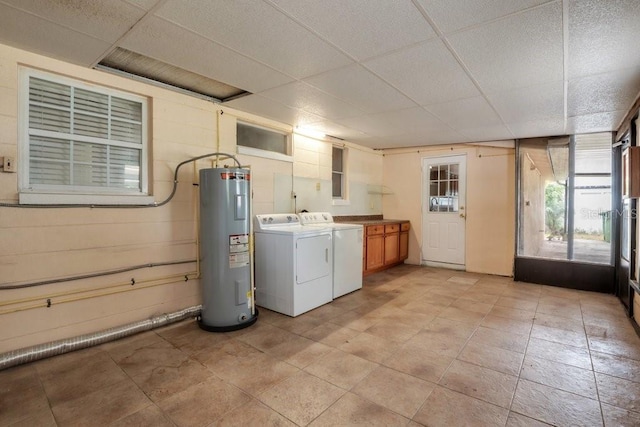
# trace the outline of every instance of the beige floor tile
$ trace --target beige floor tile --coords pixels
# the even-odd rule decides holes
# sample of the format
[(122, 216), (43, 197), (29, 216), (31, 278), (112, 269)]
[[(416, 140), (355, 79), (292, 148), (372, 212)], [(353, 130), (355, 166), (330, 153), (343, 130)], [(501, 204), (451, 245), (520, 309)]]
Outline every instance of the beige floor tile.
[(455, 275), (446, 280), (448, 281), (447, 282), (456, 284), (467, 285), (472, 285), (476, 283), (479, 279), (478, 277), (465, 276), (461, 276)]
[(451, 305), (459, 296), (452, 296), (444, 295), (437, 293), (432, 287), (430, 290), (421, 296), (418, 300), (419, 302), (428, 304), (439, 307), (447, 307)]
[(630, 427), (635, 427), (640, 426), (640, 413), (636, 412), (631, 412), (624, 409), (605, 404), (601, 404), (605, 426)]
[(397, 349), (398, 343), (363, 331), (362, 333), (344, 343), (337, 348), (341, 350), (372, 362), (379, 363), (381, 362), (391, 355)]
[(588, 349), (582, 348), (535, 338), (531, 338), (528, 345), (526, 355), (553, 361), (585, 369), (590, 369), (592, 368), (590, 355)]
[(480, 326), (474, 333), (469, 340), (469, 344), (486, 345), (520, 353), (524, 353), (528, 344), (529, 336), (513, 333), (503, 331)]
[[(392, 342), (401, 343), (405, 342), (415, 335), (420, 331), (420, 327), (412, 327), (402, 323), (394, 322), (389, 319), (385, 319), (385, 320), (374, 325), (366, 330), (365, 333), (379, 337)], [(354, 337), (350, 342), (358, 337)]]
[(640, 362), (640, 337), (637, 336), (631, 337), (628, 340), (624, 341), (617, 339), (600, 338), (590, 337), (588, 338), (590, 350), (597, 352), (620, 356), (635, 360)]
[(113, 360), (117, 362), (131, 355), (137, 350), (146, 347), (151, 346), (171, 348), (172, 344), (168, 342), (162, 337), (155, 333), (155, 331), (148, 331), (142, 333), (133, 335), (119, 340), (103, 344), (100, 346), (93, 348), (101, 351), (103, 350), (109, 353)]
[(437, 386), (429, 396), (421, 408), (413, 418), (413, 420), (425, 426), (444, 427), (460, 425), (462, 420), (468, 420), (469, 425), (473, 425), (479, 427), (485, 426), (490, 427), (501, 426), (505, 425), (509, 410), (465, 395), (445, 388)]
[(533, 324), (533, 321), (524, 321), (488, 314), (479, 325), (489, 328), (521, 335), (529, 335)]
[(573, 299), (554, 297), (549, 297), (541, 296), (536, 312), (539, 313), (552, 314), (560, 317), (564, 317), (576, 320), (582, 320), (582, 313), (580, 305), (577, 300)]
[(365, 314), (359, 313), (357, 309), (343, 314), (331, 320), (331, 322), (340, 326), (345, 327), (362, 332), (377, 323), (381, 321), (381, 319), (376, 317), (368, 316)]
[(426, 331), (450, 337), (467, 340), (475, 331), (477, 329), (476, 325), (443, 318), (436, 318), (424, 328)]
[(171, 427), (176, 425), (155, 405), (150, 405), (111, 424), (110, 427), (133, 427), (138, 426)]
[(600, 373), (595, 373), (600, 401), (616, 407), (622, 408), (631, 411), (640, 413), (640, 383), (637, 383)]
[(141, 388), (150, 399), (156, 403), (186, 389), (195, 384), (205, 381), (214, 375), (211, 371), (198, 362), (191, 359), (188, 359), (176, 366), (166, 366), (156, 367), (151, 371), (132, 377), (133, 381)]
[(332, 347), (300, 336), (295, 336), (290, 339), (268, 350), (267, 353), (277, 359), (281, 360), (299, 368), (303, 368), (324, 355), (331, 351)]
[(405, 344), (413, 348), (418, 348), (424, 351), (448, 357), (452, 359), (456, 357), (463, 349), (468, 339), (438, 331), (427, 330), (423, 330), (407, 341)]
[(218, 378), (213, 377), (206, 381), (191, 387), (162, 401), (158, 405), (171, 419), (175, 423), (179, 426), (197, 426), (208, 425), (232, 410), (249, 402), (251, 398), (235, 386), (226, 383)]
[(346, 391), (326, 381), (306, 372), (300, 372), (295, 375), (263, 392), (259, 397), (263, 403), (299, 425), (307, 425), (341, 397)]
[(341, 425), (345, 426), (362, 425), (401, 426), (406, 426), (409, 420), (376, 404), (361, 398), (351, 393), (347, 393), (342, 397), (321, 415), (312, 422), (309, 426), (332, 426)]
[(302, 334), (307, 331), (323, 323), (324, 322), (315, 317), (310, 316), (308, 312), (293, 318), (286, 316), (275, 321), (271, 324), (283, 330), (296, 334)]
[(493, 307), (493, 304), (490, 304), (472, 300), (461, 297), (452, 303), (448, 308), (456, 308), (467, 311), (481, 314), (485, 315), (490, 312)]
[(427, 326), (429, 324), (437, 317), (437, 313), (422, 313), (415, 311), (407, 310), (403, 308), (399, 308), (384, 316), (383, 320), (387, 323), (397, 323), (411, 327), (420, 329)]
[(319, 342), (332, 347), (337, 347), (339, 346), (361, 333), (361, 331), (345, 327), (330, 322), (328, 323), (324, 323), (302, 334), (305, 337), (317, 342)]
[(577, 320), (567, 319), (566, 317), (562, 317), (551, 314), (537, 312), (535, 318), (534, 323), (537, 325), (547, 326), (564, 330), (578, 332), (585, 332), (585, 327), (581, 319)]
[(442, 318), (456, 321), (473, 325), (477, 325), (480, 324), (486, 315), (481, 313), (461, 309), (451, 306), (449, 306), (438, 315), (438, 318)]
[(404, 304), (398, 307), (404, 310), (410, 312), (423, 314), (432, 318), (434, 318), (446, 308), (446, 306), (433, 304), (429, 302), (420, 299), (420, 296), (411, 301)]
[(22, 421), (28, 424), (30, 423), (30, 418), (37, 414), (46, 414), (49, 410), (49, 403), (47, 397), (39, 379), (34, 365), (25, 365), (6, 369), (8, 370), (0, 371), (0, 426), (7, 426)]
[(368, 375), (374, 369), (379, 365), (377, 364), (338, 349), (334, 349), (329, 353), (303, 369), (307, 372), (346, 390), (350, 389)]
[(529, 311), (521, 309), (510, 307), (500, 306), (496, 305), (488, 314), (492, 316), (497, 316), (527, 322), (533, 321), (536, 315), (535, 311)]
[(126, 380), (83, 396), (51, 407), (57, 422), (61, 425), (76, 425), (80, 426), (95, 425), (105, 425), (118, 420), (149, 406), (151, 402), (137, 386), (131, 380)]
[(148, 346), (135, 349), (128, 355), (116, 361), (120, 367), (131, 377), (149, 373), (156, 368), (170, 366), (175, 367), (179, 366), (187, 360), (189, 356), (185, 353), (171, 346), (167, 346), (165, 341), (161, 343), (153, 344)]
[(597, 401), (598, 397), (595, 379), (593, 371), (534, 357), (527, 356), (524, 361), (520, 377), (541, 384), (558, 389), (577, 394)]
[(297, 425), (277, 412), (253, 398), (251, 401), (236, 408), (215, 421), (211, 426), (222, 427), (253, 426), (288, 427), (294, 427)]
[(532, 298), (528, 298), (520, 296), (515, 297), (513, 296), (502, 296), (496, 301), (495, 305), (498, 306), (516, 309), (526, 311), (535, 311), (537, 307), (539, 298), (537, 297)]
[(588, 347), (587, 339), (584, 331), (569, 331), (562, 329), (541, 325), (535, 324), (534, 325), (531, 332), (531, 337), (564, 344), (587, 349)]
[(591, 351), (591, 355), (594, 371), (635, 382), (640, 384), (640, 361), (625, 358), (604, 353), (600, 353), (595, 351)]
[(454, 357), (431, 352), (423, 347), (414, 345), (409, 343), (402, 346), (398, 351), (382, 362), (383, 365), (418, 378), (434, 383), (437, 383), (442, 377), (454, 359)]
[(82, 363), (67, 364), (56, 371), (49, 371), (40, 375), (41, 380), (50, 402), (52, 406), (80, 397), (92, 392), (128, 379), (128, 377), (123, 371), (111, 358), (106, 352), (99, 352), (92, 356), (82, 360)]
[(454, 360), (438, 384), (464, 394), (508, 409), (516, 388), (517, 381), (517, 377), (492, 370), (458, 360)]
[(256, 324), (256, 329), (236, 338), (239, 341), (241, 341), (263, 351), (267, 351), (274, 347), (286, 342), (297, 335), (277, 327), (267, 324)]
[(206, 331), (200, 328), (195, 321), (190, 321), (177, 328), (171, 329), (167, 331), (162, 330), (157, 333), (179, 349), (189, 355), (193, 355), (201, 352), (210, 350), (218, 347), (223, 343), (229, 340), (230, 336), (224, 333), (219, 333)]
[(557, 426), (599, 426), (603, 425), (599, 402), (594, 400), (526, 380), (520, 378), (512, 405), (511, 410), (535, 419)]
[(500, 372), (511, 375), (518, 376), (522, 365), (524, 354), (508, 350), (502, 348), (479, 344), (478, 343), (469, 341), (457, 358), (457, 359)]
[(510, 412), (507, 420), (506, 427), (545, 427), (551, 425), (546, 423), (536, 420), (514, 412)]
[(369, 376), (356, 385), (351, 391), (360, 396), (408, 418), (412, 418), (424, 402), (435, 386), (435, 384), (428, 382), (395, 370), (380, 366), (370, 373)]
[(486, 304), (493, 305), (501, 296), (484, 293), (474, 290), (469, 290), (459, 297), (462, 299), (480, 302)]

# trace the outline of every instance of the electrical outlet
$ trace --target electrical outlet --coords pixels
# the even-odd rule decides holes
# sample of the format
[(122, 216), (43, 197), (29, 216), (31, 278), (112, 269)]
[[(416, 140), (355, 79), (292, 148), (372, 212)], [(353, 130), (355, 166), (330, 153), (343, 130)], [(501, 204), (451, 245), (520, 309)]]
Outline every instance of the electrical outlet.
[(3, 166), (4, 172), (15, 172), (17, 171), (15, 158), (6, 156), (4, 157)]

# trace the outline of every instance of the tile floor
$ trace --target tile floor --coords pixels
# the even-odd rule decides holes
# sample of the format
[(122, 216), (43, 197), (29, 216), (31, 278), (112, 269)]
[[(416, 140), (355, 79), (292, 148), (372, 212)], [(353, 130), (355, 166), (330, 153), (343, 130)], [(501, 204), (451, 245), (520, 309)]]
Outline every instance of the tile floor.
[(0, 371), (0, 426), (133, 426), (183, 426), (352, 425), (505, 426), (576, 425), (640, 425), (640, 340), (616, 297), (522, 283), (505, 278), (410, 266), (402, 266), (366, 278), (364, 288), (294, 319), (263, 309), (256, 325), (226, 335), (204, 332), (191, 320), (107, 344)]

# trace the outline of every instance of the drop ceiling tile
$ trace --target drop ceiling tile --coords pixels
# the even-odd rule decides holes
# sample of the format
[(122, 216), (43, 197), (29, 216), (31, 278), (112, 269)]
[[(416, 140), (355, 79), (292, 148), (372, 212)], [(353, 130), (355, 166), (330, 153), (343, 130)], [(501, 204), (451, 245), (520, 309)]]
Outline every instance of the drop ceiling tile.
[[(107, 2), (103, 2), (88, 0), (77, 0), (72, 2), (62, 1), (18, 0), (4, 0), (3, 2), (23, 11), (39, 17), (45, 20), (54, 22), (59, 25), (110, 43), (114, 43), (124, 34), (144, 15), (145, 11), (139, 8), (120, 0), (114, 0)], [(31, 27), (23, 27), (23, 32), (27, 28), (31, 31)]]
[(487, 126), (457, 129), (459, 133), (467, 137), (469, 141), (476, 142), (506, 140), (513, 139), (513, 135), (507, 127), (503, 125), (495, 125), (491, 126)]
[(49, 21), (31, 14), (0, 3), (0, 43), (19, 48), (79, 65), (90, 66), (110, 47), (109, 43), (53, 23)]
[(491, 93), (486, 96), (506, 123), (510, 123), (536, 120), (556, 116), (564, 116), (564, 82), (558, 81), (508, 91)]
[(353, 141), (369, 137), (366, 133), (339, 124), (331, 121), (318, 121), (320, 122), (315, 122), (310, 126), (327, 135), (339, 138), (345, 140), (349, 141)]
[(420, 105), (429, 105), (479, 95), (478, 90), (462, 68), (440, 40), (433, 40), (364, 62), (363, 65), (372, 71)]
[(329, 119), (334, 119), (359, 116), (364, 112), (355, 107), (346, 103), (341, 100), (321, 91), (314, 87), (302, 82), (294, 82), (259, 93), (267, 98), (277, 101), (290, 107), (300, 109), (319, 116)]
[(303, 80), (307, 83), (334, 96), (350, 102), (365, 112), (374, 113), (416, 106), (415, 103), (366, 69), (358, 64), (349, 66)]
[(563, 117), (557, 117), (553, 118), (549, 118), (525, 122), (511, 123), (507, 125), (515, 138), (526, 138), (548, 136), (554, 136), (565, 135), (565, 122)]
[(159, 18), (153, 17), (143, 22), (137, 30), (124, 40), (121, 46), (127, 49), (202, 75), (251, 92), (257, 92), (290, 82), (292, 78), (235, 52), (225, 47), (204, 38)]
[(571, 117), (567, 120), (567, 132), (576, 134), (585, 133), (591, 133), (609, 131), (613, 131), (617, 129), (626, 114), (626, 110), (619, 111), (616, 111), (583, 115)]
[(394, 135), (410, 133), (429, 132), (433, 133), (442, 132), (447, 132), (451, 130), (446, 124), (420, 107), (406, 109), (382, 113), (338, 120), (340, 124), (357, 129), (368, 134), (384, 137)]
[(297, 78), (302, 78), (351, 63), (351, 59), (313, 33), (268, 4), (260, 1), (250, 0), (170, 0), (158, 11), (157, 15), (263, 63)]
[(428, 146), (446, 144), (452, 144), (464, 142), (470, 142), (469, 138), (456, 131), (449, 130), (448, 131), (429, 133), (414, 133), (397, 135), (385, 138), (390, 142), (385, 148), (402, 147), (411, 147)]
[(288, 107), (282, 104), (258, 95), (253, 94), (241, 97), (234, 100), (222, 103), (223, 106), (227, 106), (235, 109), (267, 118), (286, 124), (293, 126), (318, 122), (324, 120), (323, 118), (297, 109)]
[(435, 33), (410, 0), (348, 0), (303, 1), (297, 0), (269, 0), (274, 4), (356, 59), (360, 60), (371, 57), (435, 37)]
[(569, 81), (568, 98), (568, 116), (570, 117), (611, 111), (628, 110), (640, 91), (640, 69), (628, 69), (621, 71), (601, 74)]
[(501, 124), (500, 118), (483, 97), (479, 97), (469, 98), (435, 105), (425, 106), (428, 111), (453, 128), (469, 128), (490, 126)]
[(563, 79), (563, 41), (562, 2), (554, 2), (547, 5), (450, 35), (447, 39), (478, 83), (484, 92), (493, 92), (543, 83)]
[(441, 31), (445, 33), (450, 32), (489, 21), (536, 6), (549, 2), (549, 0), (514, 0), (506, 1), (484, 0), (477, 0), (465, 2), (457, 2), (453, 8), (450, 0), (418, 0)]
[(572, 0), (569, 3), (569, 79), (626, 68), (640, 67), (640, 56), (629, 53), (637, 51), (638, 41), (640, 37), (640, 0), (619, 0), (615, 1), (585, 0), (578, 1)]

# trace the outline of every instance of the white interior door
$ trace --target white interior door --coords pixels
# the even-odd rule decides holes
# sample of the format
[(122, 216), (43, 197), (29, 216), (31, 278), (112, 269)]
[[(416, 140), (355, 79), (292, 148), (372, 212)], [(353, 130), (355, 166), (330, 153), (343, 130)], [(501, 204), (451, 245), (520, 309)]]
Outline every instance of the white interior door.
[(466, 177), (466, 155), (457, 155), (453, 156), (428, 158), (423, 158), (423, 215), (422, 260), (423, 264), (427, 264), (448, 266), (452, 268), (464, 268), (465, 262), (465, 241), (466, 201), (465, 197)]

